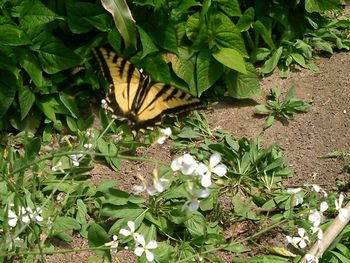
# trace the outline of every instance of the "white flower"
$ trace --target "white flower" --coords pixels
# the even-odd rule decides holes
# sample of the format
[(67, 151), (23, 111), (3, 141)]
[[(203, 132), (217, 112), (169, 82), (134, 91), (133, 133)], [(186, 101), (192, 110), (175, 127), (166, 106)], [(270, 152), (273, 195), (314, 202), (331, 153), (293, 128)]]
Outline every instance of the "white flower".
[(326, 201), (322, 201), (324, 202), (321, 202), (320, 207), (320, 211), (322, 212), (326, 211), (329, 207), (327, 202)]
[(40, 215), (42, 211), (42, 209), (40, 208), (36, 208), (36, 212), (32, 212), (34, 211), (29, 207), (26, 208), (22, 207), (22, 219), (21, 217), (22, 222), (27, 224), (28, 223), (33, 219), (34, 219), (39, 222), (43, 221), (43, 217)]
[(88, 149), (88, 150), (93, 148), (93, 145), (90, 143), (86, 143), (88, 144), (84, 144), (83, 147), (87, 149)]
[(152, 196), (158, 193), (160, 193), (164, 191), (164, 187), (169, 181), (168, 179), (162, 178), (159, 179), (158, 176), (155, 176), (153, 179), (153, 185), (147, 188), (147, 192)]
[(318, 185), (314, 184), (305, 184), (306, 187), (311, 187), (311, 188), (314, 192), (321, 193), (325, 196), (323, 197), (327, 197), (328, 195), (328, 193), (322, 188)]
[(196, 169), (198, 165), (195, 159), (189, 154), (184, 154), (184, 155), (179, 157), (171, 162), (171, 169), (174, 171), (182, 170), (181, 171), (184, 175), (188, 175), (193, 174), (193, 173)]
[(146, 187), (143, 185), (135, 185), (132, 187), (132, 191), (137, 195), (141, 193), (146, 190)]
[(307, 236), (304, 228), (298, 228), (298, 233), (299, 237), (294, 237), (286, 236), (286, 238), (287, 242), (293, 244), (294, 246), (298, 246), (303, 249), (304, 248), (307, 246), (307, 242), (310, 242), (308, 236)]
[(79, 166), (80, 162), (79, 163), (79, 158), (82, 157), (82, 154), (74, 154), (70, 155), (70, 160), (71, 158), (72, 165), (76, 167)]
[(150, 242), (146, 244), (145, 240), (143, 235), (139, 234), (135, 234), (135, 240), (137, 244), (137, 246), (134, 251), (135, 254), (140, 257), (144, 252), (146, 255), (146, 257), (149, 262), (153, 261), (154, 259), (154, 254), (149, 250), (157, 248), (158, 245), (156, 241), (155, 240), (151, 240)]
[(288, 188), (287, 190), (287, 194), (288, 193), (292, 195), (292, 206), (296, 206), (303, 203), (303, 197), (301, 193), (302, 189), (300, 188)]
[(209, 187), (211, 184), (211, 174), (213, 173), (219, 176), (220, 177), (225, 176), (227, 172), (227, 168), (226, 165), (220, 163), (221, 161), (221, 156), (218, 152), (214, 152), (211, 156), (209, 161), (209, 165), (206, 165), (202, 163), (199, 164), (196, 170), (196, 173), (201, 176), (201, 185), (204, 187)]
[(112, 239), (113, 240), (104, 244), (106, 247), (110, 247), (110, 248), (112, 251), (112, 253), (115, 253), (117, 250), (119, 244), (118, 240), (118, 236), (117, 235), (113, 235)]
[(135, 223), (132, 221), (128, 221), (127, 224), (129, 228), (129, 230), (125, 229), (121, 229), (119, 233), (125, 236), (130, 236), (134, 237), (135, 235)]
[(102, 99), (101, 102), (101, 107), (106, 110), (108, 107), (107, 101), (104, 99)]
[(335, 205), (336, 211), (337, 209), (339, 213), (338, 216), (340, 220), (340, 221), (344, 222), (347, 221), (349, 215), (347, 209), (343, 208), (342, 209), (342, 204), (344, 200), (344, 195), (345, 194), (341, 193), (338, 200), (335, 200)]
[(310, 254), (306, 254), (304, 257), (307, 262), (308, 263), (318, 263), (319, 261), (317, 257), (315, 256)]
[(187, 201), (185, 203), (182, 208), (182, 211), (186, 209), (187, 208), (192, 212), (197, 211), (199, 207), (199, 202), (200, 204), (199, 198), (206, 198), (209, 196), (210, 192), (211, 191), (207, 188), (203, 189), (194, 189), (194, 185), (192, 182), (189, 187), (189, 197)]
[(15, 212), (11, 211), (13, 210), (8, 210), (8, 225), (11, 227), (15, 227), (17, 225), (18, 217)]
[(62, 173), (63, 169), (63, 165), (61, 161), (60, 161), (50, 169), (54, 172), (59, 171), (61, 171)]
[(87, 139), (93, 139), (95, 136), (94, 132), (92, 128), (88, 128), (86, 131), (85, 136)]
[(160, 130), (160, 134), (161, 132), (162, 136), (158, 138), (157, 142), (158, 144), (162, 144), (164, 143), (166, 139), (170, 137), (172, 133), (171, 129), (168, 127), (169, 128), (161, 129)]
[(318, 226), (322, 223), (323, 219), (323, 217), (322, 213), (315, 209), (310, 211), (310, 214), (308, 218), (310, 222), (312, 222), (314, 227)]

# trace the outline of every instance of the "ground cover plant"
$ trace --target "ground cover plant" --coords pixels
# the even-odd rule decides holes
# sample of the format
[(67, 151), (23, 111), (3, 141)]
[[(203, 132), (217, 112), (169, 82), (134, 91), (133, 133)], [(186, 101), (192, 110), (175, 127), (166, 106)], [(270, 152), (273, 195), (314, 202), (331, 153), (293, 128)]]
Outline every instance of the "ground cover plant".
[[(88, 250), (95, 251), (97, 256), (90, 259), (93, 263), (112, 260), (115, 252), (126, 249), (137, 255), (138, 262), (196, 262), (200, 261), (217, 262), (225, 261), (216, 252), (225, 251), (235, 255), (234, 262), (296, 262), (306, 255), (307, 262), (315, 262), (313, 255), (306, 253), (313, 243), (323, 239), (323, 232), (335, 217), (343, 224), (349, 218), (343, 205), (345, 197), (338, 188), (328, 192), (313, 183), (291, 188), (283, 187), (282, 180), (293, 174), (287, 166), (281, 145), (262, 146), (263, 134), (255, 139), (237, 138), (224, 131), (210, 129), (205, 116), (196, 112), (182, 123), (145, 134), (140, 141), (135, 141), (127, 126), (115, 123), (103, 109), (99, 109), (98, 118), (101, 122), (99, 129), (91, 128), (94, 118), (88, 104), (98, 105), (108, 84), (99, 78), (90, 53), (91, 48), (108, 42), (118, 51), (123, 50), (135, 64), (143, 68), (156, 80), (171, 83), (195, 95), (201, 94), (213, 86), (218, 97), (226, 90), (233, 98), (246, 98), (259, 91), (254, 63), (262, 61), (261, 74), (268, 74), (279, 65), (284, 75), (293, 62), (303, 67), (314, 68), (310, 60), (313, 53), (320, 50), (332, 53), (334, 48), (349, 49), (349, 43), (345, 29), (349, 27), (349, 19), (337, 20), (330, 13), (323, 17), (323, 12), (338, 6), (338, 1), (291, 1), (287, 4), (282, 1), (206, 1), (133, 2), (128, 5), (136, 21), (134, 25), (129, 13), (120, 19), (128, 26), (116, 29), (113, 20), (99, 2), (51, 1), (5, 1), (0, 3), (1, 14), (0, 65), (1, 117), (0, 201), (3, 208), (0, 214), (0, 257), (2, 261), (44, 261), (49, 254)], [(121, 170), (123, 159), (154, 162), (152, 182), (140, 180), (144, 184), (136, 185), (132, 194), (118, 189), (118, 180), (108, 180), (94, 186), (89, 180), (89, 172), (97, 162), (104, 162), (117, 171)], [(292, 89), (281, 104), (278, 90), (274, 89), (274, 100), (266, 103), (271, 116), (280, 115), (289, 119), (295, 111), (308, 109), (308, 104), (293, 97)], [(145, 159), (131, 154), (155, 141), (162, 144), (170, 136), (173, 141), (174, 158), (172, 162)], [(325, 262), (348, 262), (350, 229), (347, 225), (320, 261)], [(273, 230), (282, 233), (288, 243), (259, 252), (256, 257), (246, 257), (260, 239)], [(89, 240), (89, 248), (83, 249), (57, 250), (55, 241), (60, 240), (69, 243), (77, 234)], [(223, 232), (229, 225), (239, 229), (249, 228), (225, 238)], [(121, 8), (128, 9), (121, 0), (119, 8), (111, 8), (115, 21)], [(224, 197), (229, 200), (229, 207), (223, 207), (220, 201)], [(300, 16), (297, 24), (292, 22), (296, 13)], [(101, 1), (105, 7), (109, 1)]]

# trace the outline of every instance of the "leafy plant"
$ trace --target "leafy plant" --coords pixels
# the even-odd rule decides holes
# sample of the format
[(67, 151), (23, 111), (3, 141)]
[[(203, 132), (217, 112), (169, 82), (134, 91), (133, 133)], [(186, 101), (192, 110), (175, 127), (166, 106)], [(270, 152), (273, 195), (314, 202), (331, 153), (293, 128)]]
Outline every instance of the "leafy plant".
[(266, 105), (256, 105), (255, 107), (260, 113), (265, 114), (269, 114), (264, 125), (264, 129), (269, 128), (273, 123), (276, 118), (281, 118), (287, 121), (293, 119), (294, 113), (299, 112), (303, 112), (309, 109), (311, 105), (301, 100), (294, 97), (295, 87), (291, 87), (288, 91), (284, 99), (285, 100), (281, 100), (281, 90), (277, 87), (273, 87), (271, 90), (271, 95), (272, 99), (267, 100)]

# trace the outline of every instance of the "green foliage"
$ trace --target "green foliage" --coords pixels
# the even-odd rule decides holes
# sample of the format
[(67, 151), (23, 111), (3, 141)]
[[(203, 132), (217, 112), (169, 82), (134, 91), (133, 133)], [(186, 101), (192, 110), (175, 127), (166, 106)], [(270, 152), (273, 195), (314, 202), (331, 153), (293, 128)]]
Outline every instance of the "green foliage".
[(311, 106), (311, 105), (301, 100), (294, 97), (295, 87), (291, 87), (288, 91), (283, 101), (280, 99), (281, 93), (280, 89), (277, 87), (273, 87), (271, 90), (271, 95), (272, 99), (268, 100), (266, 105), (261, 104), (254, 107), (261, 113), (264, 114), (269, 114), (265, 123), (264, 128), (265, 129), (269, 128), (273, 123), (276, 118), (281, 118), (286, 121), (293, 119), (294, 113), (299, 112), (304, 112), (308, 110)]

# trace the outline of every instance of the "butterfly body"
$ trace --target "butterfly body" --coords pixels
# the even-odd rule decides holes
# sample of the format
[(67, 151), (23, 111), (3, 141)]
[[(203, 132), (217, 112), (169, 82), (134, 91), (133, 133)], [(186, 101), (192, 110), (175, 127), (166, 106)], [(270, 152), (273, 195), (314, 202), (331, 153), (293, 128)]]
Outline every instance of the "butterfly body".
[(133, 131), (147, 129), (152, 127), (160, 122), (163, 116), (172, 113), (178, 113), (201, 106), (202, 104), (199, 99), (191, 95), (177, 89), (168, 84), (158, 83), (152, 80), (150, 76), (142, 73), (132, 64), (125, 59), (119, 56), (115, 52), (100, 48), (93, 51), (104, 76), (111, 85), (106, 99), (109, 111), (111, 111), (114, 117), (121, 120), (127, 119)]

